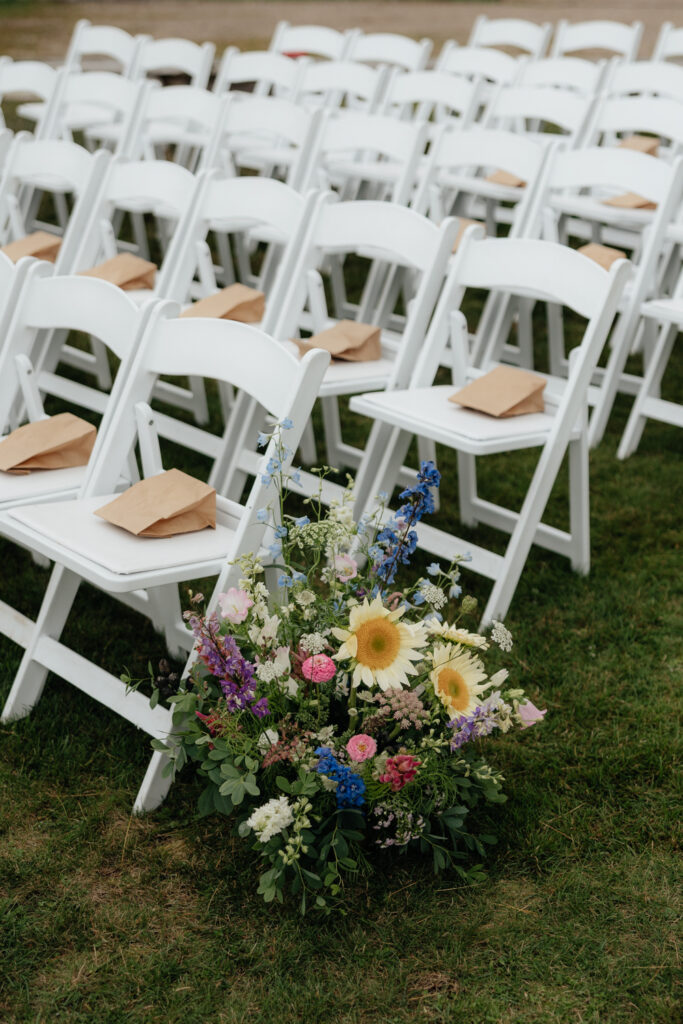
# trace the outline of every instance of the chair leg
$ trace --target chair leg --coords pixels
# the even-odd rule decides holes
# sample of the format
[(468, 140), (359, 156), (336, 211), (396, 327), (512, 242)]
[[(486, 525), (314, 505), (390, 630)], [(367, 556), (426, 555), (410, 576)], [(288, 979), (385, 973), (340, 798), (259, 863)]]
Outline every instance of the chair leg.
[(304, 429), (300, 442), (299, 450), (302, 462), (306, 465), (311, 466), (316, 465), (317, 461), (317, 452), (314, 428), (312, 420), (309, 418)]
[(562, 307), (555, 303), (546, 303), (547, 316), (549, 359), (549, 370), (555, 376), (566, 376), (567, 372), (564, 336), (564, 329), (562, 311)]
[(477, 493), (476, 470), (476, 459), (474, 455), (457, 450), (459, 501), (460, 520), (463, 524), (473, 528), (478, 522), (474, 509), (474, 503)]
[(190, 388), (192, 395), (192, 411), (196, 422), (200, 425), (206, 425), (209, 421), (209, 412), (204, 380), (200, 377), (190, 376), (189, 381)]
[(616, 456), (622, 461), (635, 452), (639, 444), (647, 418), (642, 409), (647, 398), (658, 394), (661, 382), (677, 336), (679, 328), (677, 324), (663, 324), (641, 386), (633, 404)]
[(135, 243), (138, 249), (138, 255), (148, 261), (150, 257), (146, 231), (144, 220), (144, 216), (138, 212), (131, 212), (131, 222)]
[(571, 566), (573, 570), (585, 576), (590, 572), (590, 511), (589, 488), (589, 454), (587, 434), (587, 415), (585, 410), (582, 419), (582, 429), (580, 437), (570, 442), (568, 447), (569, 465), (569, 511), (572, 546)]
[(385, 492), (390, 496), (397, 480), (408, 450), (412, 436), (409, 432), (385, 424), (374, 422), (371, 432), (356, 480), (354, 513), (359, 520), (361, 514), (373, 511), (375, 495)]
[(599, 394), (590, 418), (589, 429), (589, 447), (594, 448), (602, 440), (618, 389), (621, 376), (625, 367), (629, 352), (631, 335), (627, 330), (626, 320), (623, 313), (616, 322), (612, 345)]
[(112, 381), (111, 372), (107, 356), (107, 350), (103, 343), (96, 338), (90, 337), (90, 343), (92, 352), (94, 359), (94, 364), (92, 372), (96, 379), (99, 388), (104, 391), (110, 391), (112, 386)]
[(534, 304), (531, 300), (520, 298), (518, 302), (518, 311), (517, 330), (519, 350), (519, 365), (532, 370), (534, 365), (533, 352), (533, 340), (532, 317)]
[(39, 640), (44, 637), (59, 638), (69, 615), (81, 581), (80, 577), (67, 570), (62, 566), (56, 566), (52, 573), (34, 629), (23, 656), (1, 716), (0, 721), (6, 722), (26, 717), (37, 703), (41, 697), (47, 675), (47, 670), (34, 657)]
[(178, 586), (173, 584), (151, 588), (147, 591), (149, 600), (150, 617), (155, 629), (163, 633), (169, 654), (173, 657), (185, 658), (185, 649), (179, 644), (178, 633), (184, 632), (180, 599)]
[(341, 469), (341, 456), (340, 449), (342, 438), (338, 399), (334, 396), (329, 396), (321, 399), (326, 449), (327, 464), (332, 468)]
[(136, 815), (151, 811), (161, 805), (167, 795), (173, 780), (173, 773), (163, 774), (168, 765), (168, 757), (164, 752), (155, 751), (152, 756), (143, 780), (135, 800), (132, 813)]

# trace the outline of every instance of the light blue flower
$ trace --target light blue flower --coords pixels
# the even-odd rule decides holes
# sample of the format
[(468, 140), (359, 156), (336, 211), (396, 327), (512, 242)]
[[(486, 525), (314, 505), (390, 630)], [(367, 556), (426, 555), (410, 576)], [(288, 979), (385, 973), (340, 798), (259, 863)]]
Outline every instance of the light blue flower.
[(424, 595), (418, 592), (413, 595), (413, 602), (416, 606), (424, 603), (425, 599)]
[(262, 523), (266, 523), (269, 517), (269, 513), (267, 508), (260, 508), (256, 513), (256, 518), (257, 522)]
[(288, 588), (293, 586), (293, 581), (291, 577), (285, 574), (281, 574), (278, 578), (278, 586)]
[(310, 524), (310, 518), (307, 516), (301, 516), (303, 517), (295, 518), (294, 525), (299, 528), (302, 528)]
[(288, 533), (288, 531), (286, 527), (282, 525), (278, 525), (275, 529), (274, 533), (277, 538), (282, 539), (286, 537)]
[(298, 571), (293, 571), (293, 578), (295, 582), (307, 582), (307, 577), (305, 574)]
[(429, 575), (433, 576), (437, 576), (441, 574), (441, 567), (439, 563), (435, 562), (427, 566), (427, 571)]
[(272, 477), (270, 473), (266, 473), (261, 475), (261, 483), (265, 486), (269, 486), (272, 481)]
[(266, 447), (269, 443), (270, 439), (270, 435), (266, 434), (262, 432), (259, 432), (258, 437), (257, 443), (260, 448)]
[(388, 500), (388, 495), (386, 491), (381, 491), (377, 496), (379, 501), (382, 503), (386, 503)]
[(462, 587), (458, 584), (454, 584), (449, 591), (449, 597), (452, 599), (456, 599), (461, 595), (462, 591)]
[(267, 469), (268, 473), (273, 474), (281, 468), (282, 464), (278, 458), (275, 457), (270, 459), (267, 465)]
[(292, 418), (287, 417), (281, 421), (280, 425), (283, 430), (287, 430), (292, 429), (294, 424)]
[(300, 471), (297, 469), (292, 472), (291, 477), (292, 482), (297, 485), (301, 484), (302, 480)]
[(277, 558), (282, 552), (282, 547), (281, 542), (277, 541), (267, 547), (269, 551), (273, 557), (273, 558)]

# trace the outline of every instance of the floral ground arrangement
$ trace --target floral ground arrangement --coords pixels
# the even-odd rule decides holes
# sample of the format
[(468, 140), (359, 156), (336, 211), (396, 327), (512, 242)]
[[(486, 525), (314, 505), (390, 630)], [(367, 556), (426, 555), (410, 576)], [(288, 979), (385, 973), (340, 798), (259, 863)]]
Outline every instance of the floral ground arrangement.
[[(504, 802), (502, 774), (487, 760), (484, 740), (493, 734), (530, 726), (544, 717), (497, 663), (512, 646), (511, 634), (497, 622), (488, 637), (468, 630), (461, 623), (475, 611), (476, 600), (460, 596), (459, 565), (430, 564), (427, 575), (405, 589), (396, 589), (396, 575), (416, 549), (418, 521), (434, 510), (434, 493), (441, 479), (432, 462), (422, 464), (415, 486), (401, 493), (402, 507), (390, 518), (381, 499), (375, 515), (353, 522), (351, 489), (324, 513), (319, 500), (309, 499), (311, 516), (291, 517), (283, 511), (287, 480), (281, 470), (288, 453), (279, 426), (275, 434), (280, 455), (267, 466), (276, 498), (256, 514), (271, 529), (270, 566), (252, 554), (241, 561), (239, 585), (218, 596), (218, 609), (202, 613), (203, 595), (194, 595), (186, 618), (196, 640), (197, 660), (181, 691), (172, 697), (180, 732), (177, 747), (155, 742), (156, 748), (169, 751), (176, 768), (192, 760), (207, 783), (200, 799), (200, 813), (218, 812), (234, 819), (239, 834), (265, 862), (258, 889), (267, 902), (290, 895), (299, 899), (302, 913), (312, 907), (323, 912), (343, 902), (345, 876), (373, 870), (373, 852), (390, 849), (399, 853), (412, 846), (431, 858), (437, 874), (449, 868), (469, 882), (484, 878), (481, 860), (496, 836), (468, 828), (469, 813), (480, 804)], [(269, 575), (278, 581), (271, 594), (265, 580)]]

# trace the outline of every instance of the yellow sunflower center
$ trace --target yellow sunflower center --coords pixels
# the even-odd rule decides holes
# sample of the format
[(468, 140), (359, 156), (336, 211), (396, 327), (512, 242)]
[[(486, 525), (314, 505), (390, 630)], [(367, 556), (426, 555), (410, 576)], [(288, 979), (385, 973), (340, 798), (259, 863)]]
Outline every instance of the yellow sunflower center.
[(400, 635), (399, 628), (392, 622), (385, 618), (375, 618), (361, 624), (356, 631), (357, 646), (356, 661), (374, 671), (387, 668), (393, 663), (400, 649)]
[(470, 699), (469, 690), (465, 681), (461, 673), (451, 668), (443, 668), (439, 673), (437, 683), (437, 688), (446, 697), (449, 704), (454, 710), (463, 711), (467, 708)]

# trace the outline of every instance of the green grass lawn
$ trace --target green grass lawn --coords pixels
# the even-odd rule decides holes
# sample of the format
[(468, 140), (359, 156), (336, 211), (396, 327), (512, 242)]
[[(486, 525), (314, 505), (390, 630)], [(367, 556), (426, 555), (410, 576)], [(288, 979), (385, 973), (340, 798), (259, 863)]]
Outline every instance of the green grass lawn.
[[(619, 399), (606, 439), (591, 459), (593, 567), (589, 578), (576, 577), (562, 558), (533, 550), (507, 621), (516, 638), (510, 666), (533, 700), (549, 709), (545, 724), (529, 733), (489, 741), (490, 756), (505, 769), (509, 802), (496, 812), (500, 841), (488, 864), (489, 880), (471, 889), (448, 877), (436, 880), (418, 859), (383, 860), (371, 885), (350, 892), (347, 916), (303, 921), (288, 907), (264, 906), (254, 890), (259, 869), (223, 820), (194, 818), (197, 787), (189, 775), (179, 778), (163, 808), (146, 818), (130, 818), (130, 808), (150, 753), (147, 737), (59, 680), (50, 679), (42, 702), (28, 719), (0, 729), (0, 944), (0, 1021), (117, 1024), (123, 1022), (393, 1024), (422, 1020), (452, 1024), (660, 1024), (677, 1020), (675, 983), (679, 965), (680, 865), (676, 860), (677, 805), (674, 782), (681, 673), (680, 434), (661, 425), (648, 426), (638, 454), (622, 464), (614, 456), (630, 402)], [(162, 642), (145, 622), (104, 596), (84, 588), (65, 640), (110, 669), (137, 672), (164, 653)], [(2, 543), (0, 596), (35, 615), (48, 574), (12, 545)], [(495, 498), (520, 502), (533, 457), (525, 453), (482, 460), (482, 492)], [(455, 522), (456, 481), (452, 456), (439, 452), (444, 479), (439, 523)], [(20, 658), (18, 648), (0, 643), (0, 699), (4, 700)], [(551, 500), (549, 519), (561, 524), (566, 506), (566, 484), (560, 481)], [(680, 365), (667, 375), (666, 395), (680, 394)], [(470, 590), (483, 596), (486, 586), (466, 575)], [(346, 416), (352, 434), (364, 425)]]

